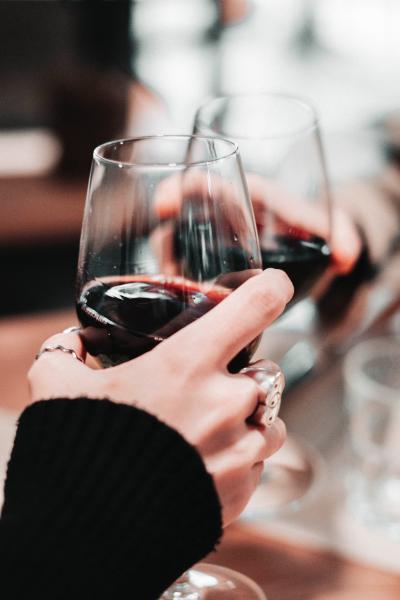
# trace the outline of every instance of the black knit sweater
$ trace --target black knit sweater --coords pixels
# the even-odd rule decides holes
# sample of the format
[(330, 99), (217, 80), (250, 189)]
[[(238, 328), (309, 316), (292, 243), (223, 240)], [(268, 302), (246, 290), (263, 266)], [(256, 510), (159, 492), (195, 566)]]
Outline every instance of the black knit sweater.
[(151, 415), (136, 408), (108, 401), (80, 398), (75, 400), (59, 399), (38, 402), (25, 409), (20, 418), (5, 485), (5, 498), (0, 525), (0, 595), (2, 599), (81, 600), (101, 599), (114, 600), (153, 600), (185, 570), (213, 549), (221, 534), (221, 510), (213, 482), (196, 450), (175, 431)]

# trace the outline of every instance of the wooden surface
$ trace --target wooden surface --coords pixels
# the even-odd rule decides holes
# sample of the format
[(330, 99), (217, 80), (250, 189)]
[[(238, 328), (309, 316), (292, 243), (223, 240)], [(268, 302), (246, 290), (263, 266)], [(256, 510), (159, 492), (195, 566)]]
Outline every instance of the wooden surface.
[[(389, 573), (345, 559), (334, 553), (311, 549), (305, 546), (284, 542), (274, 533), (268, 532), (268, 528), (238, 523), (228, 529), (217, 552), (211, 555), (208, 560), (243, 572), (259, 583), (267, 594), (269, 600), (398, 600), (400, 596), (400, 574)], [(76, 322), (76, 317), (72, 311), (51, 313), (0, 320), (0, 363), (1, 367), (0, 386), (0, 407), (19, 412), (29, 402), (29, 397), (25, 374), (44, 338)]]
[(400, 578), (390, 574), (343, 559), (333, 553), (323, 552), (288, 544), (259, 532), (255, 526), (237, 524), (229, 528), (217, 553), (212, 554), (207, 560), (242, 572), (256, 581), (267, 595), (268, 600), (400, 600)]

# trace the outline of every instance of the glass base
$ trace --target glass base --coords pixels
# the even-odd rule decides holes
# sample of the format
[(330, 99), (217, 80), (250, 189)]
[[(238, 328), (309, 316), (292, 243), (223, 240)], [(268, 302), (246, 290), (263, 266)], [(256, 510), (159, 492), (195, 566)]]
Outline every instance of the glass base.
[(283, 447), (273, 456), (267, 460), (261, 480), (248, 505), (240, 518), (247, 520), (274, 518), (299, 510), (303, 505), (317, 490), (321, 481), (324, 470), (324, 461), (319, 452), (310, 446), (302, 439), (289, 435)]
[(240, 573), (227, 568), (205, 563), (200, 563), (188, 571), (163, 594), (160, 600), (255, 600), (267, 600), (266, 596), (259, 586), (251, 579)]

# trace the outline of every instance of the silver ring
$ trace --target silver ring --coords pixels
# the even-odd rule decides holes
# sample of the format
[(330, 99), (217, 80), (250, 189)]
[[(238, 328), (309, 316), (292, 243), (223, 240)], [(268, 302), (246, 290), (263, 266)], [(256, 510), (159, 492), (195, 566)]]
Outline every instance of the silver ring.
[(269, 427), (273, 424), (277, 417), (280, 409), (282, 393), (284, 388), (284, 377), (280, 367), (271, 361), (265, 360), (261, 360), (241, 370), (241, 373), (245, 374), (253, 379), (259, 385), (259, 399), (256, 407), (249, 419), (251, 423), (259, 425), (260, 424)]
[(53, 346), (46, 346), (35, 356), (35, 360), (37, 360), (43, 353), (48, 352), (59, 350), (65, 353), (71, 354), (73, 357), (83, 363), (84, 363), (84, 360), (79, 356), (77, 354), (74, 349), (63, 347), (65, 346), (60, 345), (57, 345)]

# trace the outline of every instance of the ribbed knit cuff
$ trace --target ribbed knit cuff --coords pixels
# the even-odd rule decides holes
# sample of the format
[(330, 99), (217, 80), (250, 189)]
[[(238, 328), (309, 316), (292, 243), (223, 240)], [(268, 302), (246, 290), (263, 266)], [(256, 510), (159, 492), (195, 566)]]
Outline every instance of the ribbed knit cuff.
[(31, 589), (36, 575), (46, 569), (45, 584), (55, 593), (54, 586), (62, 579), (65, 593), (91, 593), (89, 597), (102, 598), (111, 593), (114, 598), (154, 598), (182, 572), (213, 549), (221, 534), (221, 509), (213, 481), (196, 450), (179, 434), (153, 416), (137, 408), (108, 401), (81, 398), (40, 401), (30, 406), (21, 415), (8, 470), (0, 532), (0, 553), (3, 564), (25, 566)]

